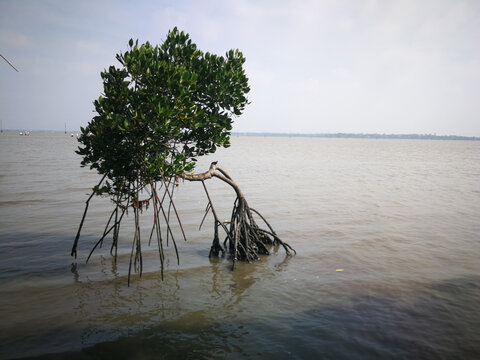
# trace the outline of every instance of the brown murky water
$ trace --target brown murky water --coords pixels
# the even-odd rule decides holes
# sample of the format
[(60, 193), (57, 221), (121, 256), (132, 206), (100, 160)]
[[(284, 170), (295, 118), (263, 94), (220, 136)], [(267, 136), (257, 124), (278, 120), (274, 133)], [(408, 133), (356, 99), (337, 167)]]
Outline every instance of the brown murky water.
[[(184, 183), (177, 190), (176, 201), (189, 241), (184, 242), (177, 227), (176, 231), (181, 263), (177, 265), (173, 246), (168, 247), (166, 278), (161, 281), (157, 248), (145, 246), (144, 276), (133, 275), (131, 287), (127, 287), (128, 258), (133, 234), (127, 224), (122, 227), (119, 265), (113, 264), (107, 246), (97, 251), (88, 264), (84, 264), (90, 248), (101, 234), (111, 208), (108, 199), (92, 200), (76, 262), (69, 254), (89, 190), (98, 180), (98, 175), (78, 166), (81, 159), (75, 154), (76, 140), (62, 133), (34, 133), (29, 137), (3, 132), (0, 139), (0, 359), (41, 356), (63, 358), (196, 359), (281, 358), (287, 359), (418, 358), (480, 358), (480, 142), (397, 140), (233, 137), (232, 146), (199, 163), (198, 170), (207, 169), (210, 161), (217, 160), (241, 186), (251, 206), (263, 212), (281, 237), (297, 250), (298, 255), (286, 259), (282, 250), (253, 264), (242, 264), (232, 273), (228, 259), (208, 260), (212, 232), (212, 219), (198, 232), (206, 202), (200, 184)], [(234, 195), (230, 189), (214, 180), (207, 182), (219, 212), (228, 219)], [(143, 215), (144, 242), (148, 242), (150, 220), (148, 212)]]

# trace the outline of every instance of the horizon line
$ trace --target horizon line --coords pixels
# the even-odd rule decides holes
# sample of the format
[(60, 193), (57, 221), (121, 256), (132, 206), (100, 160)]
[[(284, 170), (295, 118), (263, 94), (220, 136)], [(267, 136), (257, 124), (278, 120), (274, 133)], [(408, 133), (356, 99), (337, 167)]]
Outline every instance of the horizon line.
[(311, 137), (334, 138), (393, 138), (402, 139), (400, 138), (409, 139), (453, 139), (476, 140), (480, 140), (480, 136), (448, 135), (438, 135), (435, 133), (403, 133), (399, 134), (391, 133), (350, 133), (346, 132), (324, 133), (292, 133), (270, 132), (239, 132), (238, 131), (230, 133), (234, 136), (261, 136), (284, 137)]
[[(429, 139), (442, 139), (440, 138), (452, 139), (480, 140), (480, 136), (471, 136), (451, 134), (447, 135), (438, 135), (434, 133), (367, 133), (363, 132), (359, 133), (339, 132), (319, 133), (287, 132), (270, 132), (248, 131), (232, 131), (231, 136), (260, 136), (283, 137), (312, 137), (335, 138), (406, 138)], [(2, 132), (21, 132), (25, 131), (34, 132), (32, 131), (41, 132), (57, 132), (78, 133), (80, 130), (70, 130), (34, 129), (29, 130), (27, 129), (17, 128), (19, 129), (2, 129)]]

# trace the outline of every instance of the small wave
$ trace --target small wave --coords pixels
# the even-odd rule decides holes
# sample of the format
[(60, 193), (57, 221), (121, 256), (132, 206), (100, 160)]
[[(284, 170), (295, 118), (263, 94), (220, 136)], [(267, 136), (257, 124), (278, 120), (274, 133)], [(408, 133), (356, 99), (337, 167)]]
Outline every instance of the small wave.
[(29, 205), (43, 202), (45, 200), (35, 199), (30, 199), (28, 200), (22, 200), (4, 201), (0, 201), (0, 206), (4, 206), (21, 205)]

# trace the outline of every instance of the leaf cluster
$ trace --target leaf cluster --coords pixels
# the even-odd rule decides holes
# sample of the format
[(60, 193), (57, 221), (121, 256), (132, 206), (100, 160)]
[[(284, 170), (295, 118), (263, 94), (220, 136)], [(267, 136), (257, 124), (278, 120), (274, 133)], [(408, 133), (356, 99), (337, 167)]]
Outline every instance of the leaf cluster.
[(96, 114), (86, 127), (81, 129), (80, 144), (77, 153), (83, 156), (82, 166), (89, 166), (108, 178), (104, 185), (93, 190), (97, 194), (121, 195), (130, 196), (148, 184), (193, 170), (197, 157), (215, 152), (218, 146), (228, 147), (233, 118), (242, 114), (248, 101), (246, 95), (250, 90), (243, 66), (245, 58), (239, 50), (230, 50), (223, 56), (201, 52), (187, 34), (175, 28), (168, 33), (164, 44), (154, 46), (147, 42), (140, 45), (131, 39), (127, 51), (116, 55), (119, 65), (110, 67), (102, 72), (103, 94), (93, 102)]

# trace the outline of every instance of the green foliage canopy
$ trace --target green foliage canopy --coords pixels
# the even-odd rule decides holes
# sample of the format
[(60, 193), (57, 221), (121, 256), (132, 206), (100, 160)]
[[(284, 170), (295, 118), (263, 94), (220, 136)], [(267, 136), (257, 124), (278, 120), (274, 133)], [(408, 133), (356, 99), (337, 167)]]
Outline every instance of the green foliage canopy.
[(196, 157), (215, 152), (218, 146), (228, 147), (233, 117), (241, 115), (248, 101), (246, 95), (250, 90), (243, 66), (245, 59), (239, 50), (229, 50), (224, 57), (202, 52), (190, 39), (189, 35), (174, 28), (161, 46), (153, 46), (148, 42), (141, 45), (131, 39), (128, 51), (116, 56), (120, 66), (111, 66), (101, 73), (104, 92), (94, 103), (96, 114), (86, 127), (81, 129), (80, 146), (77, 153), (83, 156), (82, 166), (88, 166), (107, 178), (103, 186), (94, 188), (96, 195), (121, 195), (124, 199), (137, 193), (146, 185), (194, 170)]

